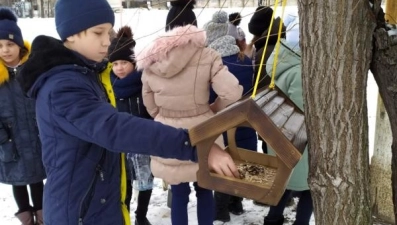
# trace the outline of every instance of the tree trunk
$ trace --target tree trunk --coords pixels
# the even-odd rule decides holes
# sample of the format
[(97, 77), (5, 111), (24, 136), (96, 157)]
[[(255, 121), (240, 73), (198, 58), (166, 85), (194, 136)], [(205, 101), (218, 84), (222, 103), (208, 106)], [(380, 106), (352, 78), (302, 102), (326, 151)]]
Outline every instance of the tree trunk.
[(384, 29), (377, 29), (374, 35), (375, 37), (375, 46), (373, 58), (371, 65), (371, 70), (379, 87), (379, 91), (389, 117), (392, 133), (393, 140), (392, 145), (392, 181), (393, 197), (395, 221), (397, 221), (397, 149), (397, 37), (389, 37), (387, 33)]
[(367, 75), (372, 55), (372, 36), (375, 25), (368, 1), (356, 0), (299, 0), (300, 26), (302, 57), (302, 74), (305, 103), (305, 114), (309, 143), (309, 160), (310, 166), (309, 183), (313, 199), (316, 224), (326, 225), (330, 224), (341, 225), (361, 225), (372, 224), (369, 189), (368, 125), (366, 97)]

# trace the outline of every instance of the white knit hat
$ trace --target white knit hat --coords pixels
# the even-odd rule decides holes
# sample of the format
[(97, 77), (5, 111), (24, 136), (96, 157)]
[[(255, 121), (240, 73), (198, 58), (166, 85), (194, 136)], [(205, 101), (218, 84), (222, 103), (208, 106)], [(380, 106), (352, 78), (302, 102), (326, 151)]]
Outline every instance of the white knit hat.
[(228, 34), (228, 16), (227, 12), (223, 11), (219, 11), (215, 12), (212, 17), (212, 20), (206, 23), (203, 28), (206, 32), (207, 38), (207, 45), (211, 44), (215, 40)]

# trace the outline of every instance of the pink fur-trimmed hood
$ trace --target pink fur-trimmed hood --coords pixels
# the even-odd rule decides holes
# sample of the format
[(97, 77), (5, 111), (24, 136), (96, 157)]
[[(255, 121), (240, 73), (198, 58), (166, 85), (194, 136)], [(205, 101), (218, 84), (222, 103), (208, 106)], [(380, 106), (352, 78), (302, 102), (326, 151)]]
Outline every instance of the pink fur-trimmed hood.
[[(178, 49), (184, 49), (185, 53), (180, 56), (178, 63), (180, 65), (184, 63), (186, 58), (189, 54), (188, 50), (195, 49), (205, 48), (206, 34), (204, 30), (198, 28), (192, 25), (187, 25), (182, 27), (177, 27), (156, 38), (149, 46), (140, 52), (137, 56), (137, 66), (139, 70), (143, 70), (147, 68), (156, 63), (161, 63), (162, 61), (175, 60), (177, 57), (170, 57), (171, 51)], [(166, 64), (174, 64), (173, 62), (169, 62)], [(178, 50), (173, 52), (179, 52)]]

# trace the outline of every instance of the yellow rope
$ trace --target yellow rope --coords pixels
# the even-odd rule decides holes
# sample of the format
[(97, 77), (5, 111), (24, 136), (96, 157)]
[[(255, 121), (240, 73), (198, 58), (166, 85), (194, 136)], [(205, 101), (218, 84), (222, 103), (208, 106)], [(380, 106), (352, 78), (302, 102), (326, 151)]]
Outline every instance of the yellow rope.
[[(271, 82), (269, 86), (269, 88), (273, 89), (275, 86), (275, 77), (277, 65), (278, 58), (280, 46), (280, 41), (282, 29), (283, 23), (283, 19), (281, 19), (279, 26), (278, 37), (277, 36), (277, 41), (275, 49), (275, 53), (274, 58), (272, 72), (271, 78)], [(286, 4), (286, 0), (283, 0), (282, 5), (282, 14), (281, 18), (285, 18), (284, 17), (284, 13)]]
[[(268, 29), (268, 32), (265, 44), (264, 49), (262, 53), (261, 60), (259, 64), (259, 67), (252, 95), (251, 94), (251, 98), (255, 98), (259, 83), (260, 75), (262, 71), (265, 55), (267, 49), (268, 43), (274, 20), (275, 16), (275, 13), (277, 9), (278, 3), (279, 5), (279, 0), (276, 0), (274, 6), (275, 4), (274, 9), (272, 14), (272, 18)], [(283, 0), (282, 7), (283, 7), (282, 12), (283, 15), (284, 13), (284, 12), (286, 4), (286, 0)], [(278, 40), (279, 40), (281, 33), (282, 23), (280, 23), (279, 31), (278, 36)], [(272, 80), (274, 79), (272, 76)]]
[(276, 12), (278, 4), (278, 0), (276, 0), (274, 9), (272, 13), (272, 17), (268, 30), (268, 32), (264, 48), (259, 65), (258, 73), (257, 74), (255, 83), (253, 92), (251, 97), (254, 98), (255, 98), (257, 90), (259, 83), (260, 73), (261, 75), (262, 70), (265, 53), (267, 49), (268, 43), (270, 36), (271, 29), (274, 21), (275, 12)]

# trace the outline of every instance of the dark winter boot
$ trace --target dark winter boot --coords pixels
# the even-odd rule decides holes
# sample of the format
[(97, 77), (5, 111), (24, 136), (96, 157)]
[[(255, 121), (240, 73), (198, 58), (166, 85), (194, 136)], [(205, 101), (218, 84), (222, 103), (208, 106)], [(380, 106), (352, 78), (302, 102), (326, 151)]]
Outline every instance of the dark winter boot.
[(149, 190), (145, 191), (140, 191), (138, 195), (137, 202), (137, 208), (135, 212), (135, 225), (151, 225), (151, 224), (146, 217), (148, 210), (148, 208), (152, 192), (152, 190)]
[(43, 211), (41, 210), (37, 210), (37, 212), (36, 210), (34, 214), (35, 218), (35, 225), (44, 225), (43, 216)]
[(22, 225), (34, 225), (34, 220), (32, 211), (23, 211), (25, 212), (20, 212), (15, 214), (15, 215), (22, 223)]
[(125, 204), (127, 208), (128, 212), (130, 212), (130, 206), (132, 198), (132, 193), (133, 195), (132, 191), (133, 189), (132, 184), (132, 180), (128, 179), (127, 180), (126, 187), (126, 191)]
[(234, 214), (235, 215), (240, 215), (244, 213), (244, 211), (242, 203), (243, 198), (235, 196), (230, 196), (230, 200), (228, 208), (230, 213)]
[(143, 218), (145, 219), (143, 220), (138, 221), (137, 218), (135, 221), (135, 225), (151, 225), (151, 224), (148, 220), (147, 218)]
[(283, 225), (284, 221), (284, 217), (282, 216), (281, 218), (277, 219), (270, 219), (267, 217), (265, 217), (264, 221), (264, 225)]
[(217, 220), (217, 221), (228, 222), (230, 221), (230, 216), (228, 207), (229, 205), (230, 199), (230, 195), (218, 192), (215, 192), (214, 194), (215, 206), (215, 216), (214, 221)]

